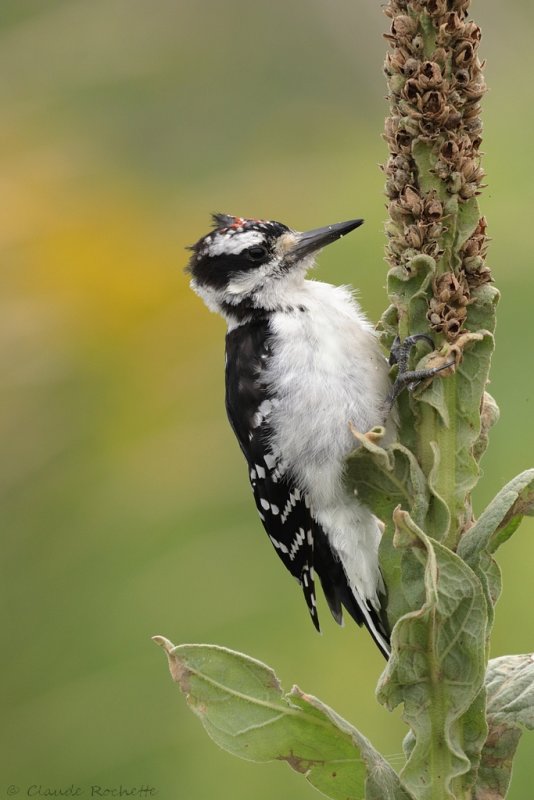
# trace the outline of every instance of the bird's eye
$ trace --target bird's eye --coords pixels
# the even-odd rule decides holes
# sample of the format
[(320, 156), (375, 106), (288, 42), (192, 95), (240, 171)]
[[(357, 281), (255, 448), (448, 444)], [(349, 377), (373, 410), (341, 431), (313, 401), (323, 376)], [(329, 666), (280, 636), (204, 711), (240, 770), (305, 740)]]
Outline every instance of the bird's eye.
[(263, 246), (257, 245), (251, 247), (247, 249), (247, 254), (250, 259), (254, 261), (259, 261), (267, 255), (267, 249)]

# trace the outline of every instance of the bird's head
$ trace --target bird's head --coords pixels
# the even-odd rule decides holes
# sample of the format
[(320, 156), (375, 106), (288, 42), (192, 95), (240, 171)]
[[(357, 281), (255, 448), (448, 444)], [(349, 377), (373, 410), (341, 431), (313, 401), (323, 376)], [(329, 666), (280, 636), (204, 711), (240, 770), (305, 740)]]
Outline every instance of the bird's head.
[(229, 322), (236, 323), (249, 319), (257, 313), (282, 309), (290, 304), (307, 271), (313, 266), (315, 254), (324, 246), (333, 242), (362, 224), (363, 220), (358, 219), (340, 223), (302, 233), (293, 230), (277, 221), (249, 219), (216, 213), (213, 217), (214, 229), (190, 248), (193, 252), (187, 268), (192, 277), (191, 286), (206, 303), (210, 309), (221, 313)]

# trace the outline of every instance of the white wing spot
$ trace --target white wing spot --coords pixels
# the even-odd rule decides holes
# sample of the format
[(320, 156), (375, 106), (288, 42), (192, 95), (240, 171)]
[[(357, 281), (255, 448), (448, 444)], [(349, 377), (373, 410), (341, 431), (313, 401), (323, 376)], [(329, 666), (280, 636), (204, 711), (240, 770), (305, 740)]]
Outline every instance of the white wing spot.
[(281, 542), (280, 542), (273, 537), (269, 535), (269, 537), (271, 541), (275, 548), (286, 554), (288, 553), (288, 550), (286, 546)]
[(265, 510), (269, 510), (270, 506), (269, 502), (265, 499), (264, 498), (260, 498), (260, 503), (263, 509)]
[(257, 472), (257, 474), (260, 479), (264, 479), (266, 477), (266, 473), (264, 468), (262, 466), (255, 464), (255, 468)]
[(299, 549), (303, 543), (306, 537), (303, 527), (298, 530), (300, 531), (295, 534), (295, 538), (289, 552), (290, 557), (293, 561)]
[(292, 507), (290, 500), (288, 500), (284, 508), (281, 518), (282, 523), (285, 523), (291, 511)]
[(274, 516), (279, 514), (279, 509), (277, 505), (271, 504), (271, 510)]

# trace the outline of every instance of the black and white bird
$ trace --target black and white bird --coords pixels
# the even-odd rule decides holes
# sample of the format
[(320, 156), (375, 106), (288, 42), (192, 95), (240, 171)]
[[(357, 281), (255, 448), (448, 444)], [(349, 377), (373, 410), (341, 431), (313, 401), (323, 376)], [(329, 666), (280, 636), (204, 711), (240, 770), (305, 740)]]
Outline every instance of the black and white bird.
[(385, 445), (395, 437), (395, 417), (384, 413), (391, 390), (387, 361), (382, 353), (374, 329), (364, 315), (350, 288), (305, 279), (318, 251), (363, 224), (361, 218), (301, 233), (278, 222), (215, 214), (214, 229), (195, 244), (188, 268), (192, 287), (210, 309), (222, 315), (227, 322), (226, 349), (226, 407), (229, 419), (248, 464), (249, 476), (260, 518), (276, 553), (301, 586), (314, 626), (320, 630), (313, 575), (317, 574), (333, 617), (341, 625), (343, 606), (359, 625), (365, 625), (385, 657), (389, 655), (389, 634), (384, 612), (385, 589), (377, 560), (382, 523), (344, 486), (344, 461), (356, 444), (349, 425), (362, 432), (385, 423)]

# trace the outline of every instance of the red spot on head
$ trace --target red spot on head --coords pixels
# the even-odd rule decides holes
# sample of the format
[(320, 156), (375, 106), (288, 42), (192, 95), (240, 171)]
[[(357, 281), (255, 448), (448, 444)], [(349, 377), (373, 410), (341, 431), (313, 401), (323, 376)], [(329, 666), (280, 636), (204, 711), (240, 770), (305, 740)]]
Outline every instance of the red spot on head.
[(237, 217), (233, 219), (235, 220), (234, 221), (230, 227), (234, 229), (235, 229), (242, 226), (248, 221), (241, 217)]
[(253, 218), (233, 217), (233, 222), (229, 225), (219, 228), (220, 232), (224, 233), (224, 232), (232, 230), (237, 230), (241, 228), (245, 228), (251, 225), (258, 224), (266, 221), (257, 218)]

